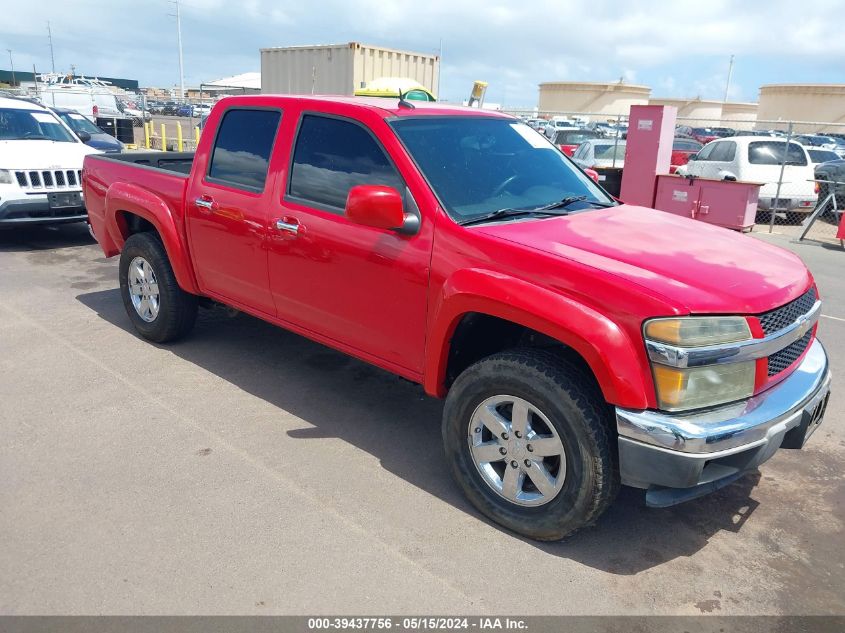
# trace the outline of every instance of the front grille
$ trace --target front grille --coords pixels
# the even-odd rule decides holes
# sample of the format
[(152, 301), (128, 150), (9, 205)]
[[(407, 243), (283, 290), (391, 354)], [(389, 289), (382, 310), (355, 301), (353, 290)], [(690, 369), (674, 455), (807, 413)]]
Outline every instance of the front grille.
[(795, 341), (788, 346), (772, 355), (768, 359), (768, 376), (771, 377), (780, 373), (792, 365), (806, 350), (812, 339), (813, 331), (809, 330), (802, 338)]
[(758, 316), (765, 336), (767, 336), (793, 324), (800, 316), (808, 313), (815, 303), (817, 299), (816, 289), (812, 288), (800, 297), (789, 303), (781, 307)]
[(81, 170), (55, 170), (31, 171), (27, 170), (15, 171), (15, 177), (19, 186), (25, 190), (42, 190), (77, 189), (81, 181)]

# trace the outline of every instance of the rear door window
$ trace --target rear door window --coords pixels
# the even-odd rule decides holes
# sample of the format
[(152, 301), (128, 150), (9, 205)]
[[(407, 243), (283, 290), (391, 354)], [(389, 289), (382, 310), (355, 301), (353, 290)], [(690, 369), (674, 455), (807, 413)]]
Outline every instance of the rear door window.
[(357, 185), (380, 185), (392, 187), (401, 193), (404, 189), (403, 181), (384, 151), (367, 129), (352, 121), (331, 117), (307, 114), (302, 118), (294, 151), (288, 194), (293, 197), (335, 209), (344, 210), (349, 189)]
[(225, 113), (220, 125), (212, 152), (208, 173), (208, 180), (254, 192), (262, 192), (265, 185), (273, 145), (281, 115), (278, 110), (231, 109)]

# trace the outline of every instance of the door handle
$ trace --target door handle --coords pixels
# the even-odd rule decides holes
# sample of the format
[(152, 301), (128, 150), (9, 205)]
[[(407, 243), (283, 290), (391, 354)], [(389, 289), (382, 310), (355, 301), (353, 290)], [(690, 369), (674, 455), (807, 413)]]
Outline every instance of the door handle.
[(218, 207), (217, 203), (209, 197), (205, 196), (198, 198), (194, 201), (195, 205), (201, 209), (207, 212), (211, 212), (215, 211)]
[(295, 219), (289, 218), (284, 218), (280, 219), (277, 219), (275, 225), (278, 231), (283, 231), (288, 232), (294, 235), (298, 233), (300, 227), (299, 223)]

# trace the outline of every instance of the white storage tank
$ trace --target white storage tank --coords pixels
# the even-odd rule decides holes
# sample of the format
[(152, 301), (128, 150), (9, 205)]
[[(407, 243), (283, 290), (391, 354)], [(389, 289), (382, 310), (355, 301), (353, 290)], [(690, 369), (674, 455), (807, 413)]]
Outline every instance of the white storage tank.
[(261, 87), (263, 93), (278, 94), (327, 94), (352, 95), (355, 89), (363, 87), (371, 80), (386, 77), (402, 77), (414, 80), (433, 93), (437, 93), (439, 73), (439, 56), (367, 45), (356, 42), (342, 44), (261, 49)]
[[(764, 128), (787, 129), (786, 121), (800, 121), (841, 123), (845, 122), (845, 84), (775, 84), (761, 86), (759, 95), (758, 120), (762, 122), (757, 126)], [(793, 129), (798, 132), (833, 131), (842, 132), (843, 127), (817, 125), (798, 125)], [(783, 121), (769, 125), (768, 121)]]
[(721, 126), (722, 110), (723, 101), (705, 100), (698, 98), (666, 98), (654, 97), (649, 100), (649, 105), (669, 105), (677, 108), (678, 124), (698, 127)]
[(611, 115), (628, 115), (631, 105), (647, 105), (651, 89), (646, 86), (629, 84), (621, 81), (612, 83), (582, 82), (544, 82), (539, 85), (539, 111), (547, 113), (590, 113)]

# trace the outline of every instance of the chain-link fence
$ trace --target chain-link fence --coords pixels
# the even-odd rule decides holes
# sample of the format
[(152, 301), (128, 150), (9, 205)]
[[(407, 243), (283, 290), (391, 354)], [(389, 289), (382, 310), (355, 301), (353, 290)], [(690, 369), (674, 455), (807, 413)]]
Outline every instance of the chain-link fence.
[[(746, 119), (710, 119), (677, 117), (670, 172), (686, 177), (760, 183), (755, 230), (784, 233), (794, 237), (839, 243), (836, 236), (845, 203), (845, 123)], [(509, 111), (548, 137), (580, 165), (608, 172), (623, 168), (629, 116), (576, 112), (515, 111)]]

